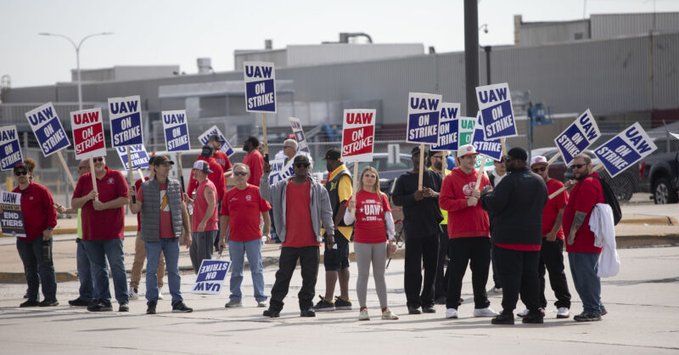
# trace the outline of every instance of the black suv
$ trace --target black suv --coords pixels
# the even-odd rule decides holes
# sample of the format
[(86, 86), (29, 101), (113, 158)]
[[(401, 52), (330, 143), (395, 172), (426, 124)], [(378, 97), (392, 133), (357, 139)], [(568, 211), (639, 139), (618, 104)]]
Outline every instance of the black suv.
[(675, 203), (679, 202), (679, 140), (670, 137), (666, 138), (657, 138), (654, 142), (658, 149), (644, 159), (641, 163), (640, 170), (642, 191), (648, 191), (652, 194), (652, 198), (656, 204), (660, 204)]

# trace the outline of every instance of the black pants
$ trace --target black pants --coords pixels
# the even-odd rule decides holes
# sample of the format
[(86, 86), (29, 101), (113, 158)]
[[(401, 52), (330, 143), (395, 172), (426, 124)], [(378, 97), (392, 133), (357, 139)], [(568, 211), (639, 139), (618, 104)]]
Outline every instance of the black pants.
[(497, 265), (494, 259), (494, 250), (492, 250), (496, 248), (493, 244), (491, 247), (491, 251), (492, 271), (492, 275), (494, 286), (494, 288), (500, 289), (502, 288), (502, 284), (499, 276), (499, 272), (497, 266)]
[(461, 293), (462, 283), (468, 263), (471, 269), (475, 308), (487, 308), (490, 304), (487, 297), (486, 288), (490, 264), (490, 240), (486, 237), (469, 237), (467, 238), (457, 238), (449, 239), (448, 246), (450, 261), (448, 268), (449, 278), (448, 282), (446, 307), (449, 308), (457, 309)]
[(315, 288), (319, 266), (320, 258), (319, 247), (312, 246), (299, 248), (282, 247), (279, 262), (279, 269), (276, 273), (276, 279), (273, 287), (271, 291), (270, 309), (278, 311), (282, 310), (284, 304), (283, 300), (288, 293), (290, 281), (297, 264), (298, 258), (301, 266), (302, 286), (298, 294), (299, 304), (301, 310), (306, 310), (312, 307), (312, 300), (315, 294)]
[[(407, 306), (413, 308), (426, 307), (430, 307), (434, 305), (434, 286), (436, 275), (439, 241), (439, 237), (438, 233), (427, 235), (415, 235), (411, 234), (407, 234), (405, 245), (405, 259), (404, 286), (407, 299)], [(424, 264), (424, 281), (422, 275), (422, 267)]]
[(540, 304), (542, 308), (546, 308), (547, 304), (545, 296), (545, 272), (549, 272), (549, 277), (550, 285), (557, 299), (554, 305), (558, 308), (563, 307), (570, 308), (571, 304), (571, 295), (569, 291), (564, 269), (563, 246), (563, 240), (557, 239), (552, 242), (543, 239), (542, 248), (540, 254), (538, 267), (540, 287)]
[(45, 301), (57, 301), (56, 296), (57, 286), (55, 272), (52, 257), (53, 238), (43, 242), (42, 237), (39, 237), (32, 241), (26, 241), (26, 238), (16, 238), (16, 247), (24, 267), (25, 276), (28, 288), (27, 289), (28, 299), (31, 301), (39, 301), (39, 286), (42, 285), (42, 290)]
[(538, 275), (539, 251), (518, 251), (499, 248), (495, 248), (494, 253), (503, 287), (503, 296), (502, 301), (503, 313), (508, 314), (513, 313), (520, 294), (523, 302), (531, 313), (537, 312), (540, 307), (539, 300), (539, 286)]
[(439, 235), (439, 246), (435, 286), (435, 290), (434, 294), (436, 299), (443, 297), (444, 298), (446, 297), (447, 287), (447, 280), (448, 274), (446, 270), (446, 259), (448, 252), (448, 240), (447, 225), (441, 225), (441, 232)]

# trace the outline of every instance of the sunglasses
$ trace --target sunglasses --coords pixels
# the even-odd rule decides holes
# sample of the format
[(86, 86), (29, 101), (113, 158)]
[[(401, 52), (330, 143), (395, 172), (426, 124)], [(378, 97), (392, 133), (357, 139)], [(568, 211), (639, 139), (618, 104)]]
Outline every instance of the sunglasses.
[(298, 168), (307, 168), (311, 165), (308, 163), (295, 163), (294, 166)]
[(246, 176), (247, 174), (247, 172), (234, 172), (234, 175), (237, 176)]
[(546, 167), (542, 167), (533, 169), (532, 170), (534, 173), (543, 172), (546, 170)]
[(93, 160), (93, 162), (101, 162), (105, 159), (101, 157), (96, 157), (98, 158), (92, 158)]
[(29, 173), (25, 170), (20, 170), (22, 171), (16, 171), (15, 170), (14, 175), (17, 176), (27, 175)]
[(574, 164), (572, 165), (573, 169), (580, 169), (588, 165), (586, 164)]

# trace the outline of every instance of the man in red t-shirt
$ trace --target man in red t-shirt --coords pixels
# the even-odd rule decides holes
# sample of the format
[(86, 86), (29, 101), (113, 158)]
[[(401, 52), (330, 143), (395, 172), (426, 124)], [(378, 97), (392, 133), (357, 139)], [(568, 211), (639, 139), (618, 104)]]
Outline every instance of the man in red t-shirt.
[[(233, 170), (235, 187), (227, 191), (224, 197), (220, 213), (220, 250), (226, 247), (227, 229), (228, 235), (229, 254), (231, 261), (230, 293), (229, 302), (225, 304), (225, 308), (241, 307), (242, 292), (240, 287), (243, 279), (243, 272), (244, 256), (247, 255), (253, 282), (255, 298), (259, 307), (265, 307), (267, 298), (264, 292), (264, 283), (261, 251), (262, 241), (262, 236), (268, 236), (270, 232), (270, 220), (268, 211), (272, 209), (270, 204), (260, 196), (258, 187), (248, 184), (249, 170), (248, 166), (242, 163), (235, 163)], [(264, 231), (260, 230), (260, 216), (264, 223)]]
[[(299, 258), (301, 267), (302, 281), (302, 287), (298, 294), (301, 317), (315, 317), (312, 301), (315, 291), (320, 258), (319, 248), (321, 223), (327, 234), (327, 241), (330, 246), (334, 244), (334, 226), (332, 208), (327, 190), (309, 175), (310, 162), (306, 156), (300, 155), (293, 158), (294, 176), (270, 186), (265, 182), (266, 176), (261, 177), (260, 193), (263, 198), (270, 202), (273, 208), (278, 234), (282, 242), (281, 254), (279, 260), (279, 269), (276, 275), (276, 281), (271, 291), (270, 308), (262, 313), (266, 317), (279, 317), (284, 304), (283, 300), (288, 292), (289, 283)], [(268, 174), (271, 168), (266, 162), (264, 172)]]
[[(105, 259), (109, 261), (115, 289), (115, 297), (119, 304), (119, 312), (129, 312), (127, 282), (124, 263), (123, 241), (124, 237), (124, 207), (128, 202), (128, 183), (120, 172), (109, 169), (106, 165), (105, 158), (101, 156), (92, 158), (95, 170), (80, 177), (73, 194), (72, 201), (73, 208), (82, 208), (82, 219), (83, 241), (91, 264), (94, 281), (94, 300), (87, 309), (92, 312), (107, 311), (112, 310), (108, 270)], [(92, 173), (96, 180), (96, 192), (93, 187)]]
[[(563, 220), (564, 233), (567, 237), (567, 243), (566, 247), (568, 254), (570, 267), (575, 287), (582, 301), (584, 310), (581, 314), (574, 316), (574, 321), (599, 321), (606, 311), (601, 302), (601, 286), (600, 279), (597, 275), (598, 259), (602, 249), (594, 245), (594, 235), (589, 226), (589, 221), (592, 211), (597, 203), (604, 203), (604, 197), (599, 174), (592, 171), (591, 158), (583, 153), (575, 157), (572, 162), (573, 174), (577, 182), (572, 189), (568, 203), (565, 209)], [(569, 181), (566, 186), (573, 186), (573, 181)]]
[[(542, 222), (542, 246), (540, 252), (540, 262), (538, 267), (541, 295), (541, 307), (546, 310), (547, 302), (544, 294), (545, 288), (545, 271), (549, 273), (550, 284), (557, 300), (554, 304), (557, 308), (557, 318), (568, 318), (570, 314), (571, 297), (564, 270), (563, 253), (563, 247), (564, 235), (562, 225), (563, 214), (568, 200), (568, 193), (564, 192), (552, 199), (548, 199), (543, 211)], [(543, 156), (534, 156), (531, 160), (531, 168), (532, 172), (541, 176), (546, 183), (548, 196), (563, 187), (563, 183), (558, 180), (549, 177), (549, 167), (547, 159)]]
[(232, 176), (232, 165), (228, 157), (221, 149), (224, 142), (219, 135), (213, 135), (209, 137), (208, 143), (214, 150), (213, 157), (218, 164), (222, 167), (225, 179)]
[(253, 136), (249, 136), (244, 143), (243, 150), (247, 153), (243, 160), (244, 164), (248, 165), (250, 172), (250, 177), (247, 182), (252, 185), (260, 186), (260, 180), (265, 171), (263, 171), (264, 165), (264, 160), (262, 155), (258, 148), (260, 144), (258, 139)]
[(214, 241), (218, 239), (218, 220), (217, 193), (214, 183), (208, 179), (209, 174), (214, 173), (206, 161), (199, 160), (194, 163), (192, 171), (193, 177), (198, 183), (196, 195), (193, 201), (193, 211), (191, 227), (193, 235), (193, 240), (191, 244), (189, 252), (194, 272), (197, 274), (203, 259), (211, 259)]

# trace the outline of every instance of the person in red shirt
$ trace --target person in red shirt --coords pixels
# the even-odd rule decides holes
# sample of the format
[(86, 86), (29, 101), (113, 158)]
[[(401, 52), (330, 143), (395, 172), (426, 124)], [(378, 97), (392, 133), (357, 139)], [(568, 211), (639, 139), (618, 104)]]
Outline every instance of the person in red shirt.
[(218, 164), (222, 167), (225, 179), (232, 176), (232, 164), (229, 159), (227, 155), (221, 149), (223, 144), (225, 143), (220, 136), (215, 134), (209, 137), (208, 144), (214, 149), (214, 153), (213, 157)]
[[(123, 241), (124, 237), (124, 207), (128, 202), (128, 183), (120, 172), (109, 169), (106, 165), (105, 158), (101, 156), (92, 158), (95, 170), (80, 177), (73, 193), (72, 202), (73, 208), (82, 208), (82, 218), (83, 240), (92, 268), (95, 289), (94, 300), (87, 309), (92, 312), (107, 311), (112, 311), (109, 287), (109, 277), (106, 259), (108, 259), (112, 273), (116, 299), (119, 304), (119, 312), (129, 312), (127, 282), (124, 263)], [(92, 174), (94, 174), (96, 182), (96, 192), (93, 187)]]
[(448, 211), (448, 228), (449, 244), (448, 249), (450, 261), (448, 268), (449, 275), (446, 305), (446, 318), (458, 318), (458, 309), (463, 279), (468, 263), (472, 272), (472, 281), (475, 307), (474, 312), (474, 317), (490, 317), (498, 315), (491, 307), (485, 289), (489, 273), (490, 261), (489, 217), (478, 202), (480, 195), (479, 189), (491, 185), (488, 179), (484, 174), (480, 181), (480, 187), (476, 185), (478, 173), (475, 169), (475, 165), (477, 153), (474, 145), (462, 145), (457, 152), (459, 166), (443, 179), (439, 200), (440, 208)]
[(193, 177), (198, 183), (195, 199), (193, 201), (192, 229), (193, 239), (189, 252), (194, 272), (197, 274), (203, 259), (211, 259), (214, 240), (218, 235), (218, 220), (217, 193), (214, 183), (208, 179), (208, 175), (213, 173), (207, 161), (199, 160), (194, 163), (192, 171)]
[[(346, 225), (354, 223), (354, 247), (358, 269), (358, 275), (356, 287), (360, 307), (359, 320), (369, 320), (369, 316), (366, 303), (367, 287), (371, 262), (373, 267), (374, 281), (381, 307), (383, 320), (399, 320), (397, 316), (388, 308), (386, 283), (384, 275), (388, 248), (393, 252), (397, 249), (394, 240), (394, 223), (388, 199), (386, 195), (379, 190), (379, 174), (375, 168), (367, 166), (360, 175), (358, 190), (354, 199), (349, 200), (343, 218)], [(388, 239), (387, 248), (384, 246)]]
[(252, 185), (260, 186), (260, 180), (265, 171), (263, 171), (264, 165), (264, 160), (262, 155), (258, 148), (260, 145), (259, 140), (253, 136), (249, 136), (244, 143), (243, 150), (247, 153), (243, 160), (244, 164), (248, 165), (250, 172), (250, 177), (247, 182)]
[(584, 309), (582, 313), (574, 316), (574, 321), (599, 321), (606, 311), (601, 301), (601, 286), (600, 279), (597, 275), (598, 259), (602, 249), (594, 245), (594, 235), (589, 226), (589, 219), (596, 204), (605, 202), (599, 174), (592, 171), (591, 158), (584, 154), (574, 157), (572, 164), (574, 178), (578, 182), (568, 181), (567, 186), (573, 186), (564, 213), (563, 221), (564, 233), (567, 237), (566, 249), (568, 253), (570, 267), (575, 287), (582, 301)]
[[(214, 148), (208, 144), (202, 147), (201, 155), (197, 159), (197, 161), (207, 161), (210, 172), (208, 178), (215, 186), (217, 197), (217, 203), (220, 203), (224, 193), (226, 192), (226, 184), (224, 176), (224, 172), (222, 168), (213, 157), (214, 153)], [(195, 179), (194, 174), (191, 174), (186, 193), (189, 198), (193, 198), (193, 194), (199, 185), (198, 181)]]
[[(259, 188), (247, 183), (249, 172), (248, 166), (242, 163), (235, 163), (233, 170), (236, 187), (227, 191), (224, 197), (220, 213), (220, 250), (226, 247), (227, 235), (231, 262), (230, 293), (229, 302), (225, 304), (225, 308), (241, 307), (242, 292), (241, 285), (243, 278), (243, 272), (244, 256), (247, 255), (254, 287), (254, 294), (258, 307), (266, 307), (267, 297), (264, 293), (264, 283), (261, 251), (262, 243), (262, 236), (269, 236), (270, 230), (270, 220), (268, 211), (272, 209), (270, 204), (260, 196)], [(260, 230), (260, 216), (264, 223), (264, 231)]]
[[(20, 307), (33, 307), (37, 306), (44, 307), (55, 306), (59, 304), (56, 298), (57, 285), (52, 256), (52, 247), (53, 243), (52, 232), (57, 223), (56, 212), (53, 206), (54, 202), (49, 190), (45, 187), (32, 181), (35, 162), (29, 158), (22, 163), (18, 163), (12, 168), (17, 186), (12, 192), (21, 194), (20, 206), (23, 217), (23, 223), (26, 237), (17, 237), (16, 246), (24, 267), (26, 281), (28, 288), (28, 300), (20, 304)], [(38, 293), (41, 284), (44, 300), (38, 303)]]
[[(557, 300), (554, 304), (557, 308), (557, 318), (568, 318), (570, 314), (571, 297), (566, 279), (563, 254), (564, 234), (562, 226), (563, 215), (568, 199), (568, 193), (564, 192), (552, 199), (548, 199), (543, 211), (542, 222), (542, 246), (540, 252), (540, 259), (538, 267), (540, 287), (540, 305), (545, 310), (547, 306), (547, 301), (544, 294), (545, 290), (545, 271), (549, 273), (550, 284)], [(534, 156), (531, 160), (531, 168), (532, 172), (541, 176), (546, 183), (548, 196), (563, 187), (563, 182), (549, 177), (549, 165), (547, 159), (543, 156)]]

